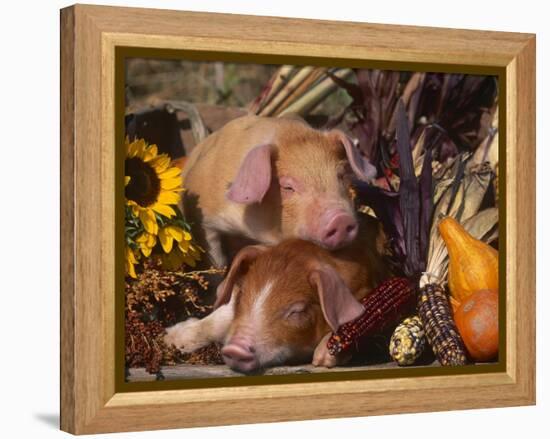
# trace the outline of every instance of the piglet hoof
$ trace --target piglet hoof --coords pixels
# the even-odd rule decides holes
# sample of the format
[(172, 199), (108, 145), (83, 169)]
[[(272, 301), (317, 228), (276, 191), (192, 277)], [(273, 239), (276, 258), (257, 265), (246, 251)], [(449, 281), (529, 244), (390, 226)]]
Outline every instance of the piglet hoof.
[(320, 343), (315, 350), (313, 354), (313, 360), (311, 363), (316, 367), (331, 367), (338, 366), (339, 362), (338, 361), (338, 357), (330, 354), (327, 347), (326, 343)]
[(172, 345), (184, 353), (190, 353), (201, 347), (205, 346), (208, 342), (205, 340), (201, 331), (201, 320), (194, 318), (190, 318), (186, 320), (166, 329), (166, 334), (164, 337), (164, 343), (168, 346)]
[(312, 362), (313, 366), (318, 367), (323, 367), (330, 368), (347, 363), (351, 358), (351, 354), (340, 354), (336, 356), (329, 353), (327, 346), (327, 342), (331, 334), (329, 333), (324, 337), (315, 349)]

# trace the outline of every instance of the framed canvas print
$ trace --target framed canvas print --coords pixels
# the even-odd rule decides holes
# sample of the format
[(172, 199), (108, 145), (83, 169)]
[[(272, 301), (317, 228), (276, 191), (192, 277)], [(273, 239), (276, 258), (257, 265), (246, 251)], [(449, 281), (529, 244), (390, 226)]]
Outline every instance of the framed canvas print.
[(535, 36), (522, 34), (77, 5), (61, 10), (61, 429), (75, 434), (535, 404)]

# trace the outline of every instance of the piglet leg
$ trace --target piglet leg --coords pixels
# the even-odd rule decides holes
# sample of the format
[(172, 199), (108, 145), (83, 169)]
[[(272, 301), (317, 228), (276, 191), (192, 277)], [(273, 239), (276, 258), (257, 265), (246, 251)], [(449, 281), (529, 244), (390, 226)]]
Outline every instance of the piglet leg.
[(222, 247), (221, 236), (219, 231), (215, 229), (207, 227), (204, 227), (205, 240), (207, 244), (208, 256), (211, 260), (212, 264), (218, 268), (224, 268), (227, 264), (227, 258), (224, 253)]
[(331, 368), (336, 366), (343, 365), (350, 361), (352, 355), (348, 353), (342, 353), (335, 356), (330, 354), (327, 347), (327, 342), (330, 337), (332, 333), (330, 332), (325, 335), (317, 346), (314, 352), (312, 364), (317, 367), (324, 367)]
[(173, 345), (185, 353), (192, 352), (213, 342), (223, 342), (228, 331), (234, 315), (233, 299), (230, 302), (218, 308), (208, 316), (202, 319), (190, 318), (171, 327), (166, 329), (166, 334), (163, 341), (169, 346)]

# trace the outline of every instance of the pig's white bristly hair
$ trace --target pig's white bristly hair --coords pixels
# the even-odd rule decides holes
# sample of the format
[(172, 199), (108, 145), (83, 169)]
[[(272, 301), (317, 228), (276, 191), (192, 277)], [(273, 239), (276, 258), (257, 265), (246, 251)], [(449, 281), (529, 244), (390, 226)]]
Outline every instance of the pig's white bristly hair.
[(264, 285), (257, 295), (252, 308), (252, 313), (254, 325), (257, 330), (260, 330), (259, 326), (256, 322), (263, 320), (263, 308), (266, 300), (272, 292), (273, 286), (273, 281), (268, 280)]
[(267, 340), (257, 336), (263, 333), (262, 326), (265, 321), (265, 304), (267, 299), (273, 292), (274, 281), (268, 279), (257, 295), (252, 308), (252, 330), (254, 331), (256, 354), (262, 367), (267, 367), (271, 365), (276, 365), (283, 364), (291, 353), (287, 346), (279, 346), (275, 351), (272, 346), (266, 344)]

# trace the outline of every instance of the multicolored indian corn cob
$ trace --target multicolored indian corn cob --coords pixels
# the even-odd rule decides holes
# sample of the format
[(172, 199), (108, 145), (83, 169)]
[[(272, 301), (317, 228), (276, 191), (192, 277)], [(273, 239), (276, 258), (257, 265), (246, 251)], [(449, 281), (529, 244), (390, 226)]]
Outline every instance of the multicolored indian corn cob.
[(390, 339), (389, 350), (390, 356), (401, 366), (406, 366), (414, 364), (417, 360), (425, 351), (426, 341), (425, 332), (421, 321), (419, 317), (415, 315), (404, 320), (396, 327)]
[(438, 361), (444, 366), (451, 365), (465, 365), (467, 362), (466, 353), (463, 342), (459, 334), (453, 319), (448, 298), (443, 287), (436, 284), (427, 284), (420, 289), (418, 299), (417, 308), (418, 314), (422, 322), (428, 340)]
[(330, 354), (335, 355), (357, 345), (361, 339), (387, 329), (393, 325), (397, 325), (402, 318), (414, 307), (416, 292), (413, 282), (406, 278), (392, 278), (385, 281), (374, 289), (370, 294), (360, 301), (365, 309), (364, 313), (356, 319), (346, 323), (339, 328), (337, 332), (332, 334), (327, 343), (327, 347)]

